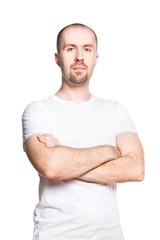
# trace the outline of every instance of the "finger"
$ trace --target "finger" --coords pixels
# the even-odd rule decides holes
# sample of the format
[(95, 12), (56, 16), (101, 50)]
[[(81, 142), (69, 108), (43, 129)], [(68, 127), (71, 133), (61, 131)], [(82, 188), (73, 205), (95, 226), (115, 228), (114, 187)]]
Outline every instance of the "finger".
[(39, 142), (43, 143), (47, 146), (49, 147), (53, 147), (57, 145), (56, 143), (51, 142), (44, 139), (38, 139)]
[(47, 141), (45, 144), (47, 147), (55, 147), (56, 145), (48, 143)]
[(43, 134), (45, 135), (39, 135), (36, 137), (42, 141), (47, 140), (47, 141), (51, 141), (52, 143), (52, 140), (55, 144), (60, 145), (60, 144), (57, 138), (53, 137), (54, 136), (47, 134)]
[(46, 137), (52, 139), (53, 139), (59, 142), (57, 138), (50, 134), (42, 134), (44, 135), (39, 135), (36, 137), (43, 138), (41, 137)]
[(47, 143), (54, 146), (56, 145), (60, 145), (57, 143), (58, 142), (53, 139), (45, 137), (37, 137), (40, 142), (43, 143)]
[(59, 143), (58, 139), (54, 136), (50, 134), (44, 134), (43, 136), (47, 137), (48, 138), (54, 139), (54, 140), (58, 142), (56, 143)]

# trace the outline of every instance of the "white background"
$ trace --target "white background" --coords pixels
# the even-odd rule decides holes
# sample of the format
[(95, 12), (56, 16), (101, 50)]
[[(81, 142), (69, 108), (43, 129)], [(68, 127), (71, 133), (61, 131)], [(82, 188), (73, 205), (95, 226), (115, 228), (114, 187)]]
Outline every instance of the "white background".
[(32, 239), (33, 224), (32, 217), (34, 208), (38, 200), (38, 175), (27, 159), (22, 149), (22, 143), (21, 116), (27, 104), (35, 100), (40, 100), (54, 94), (61, 85), (61, 76), (60, 71), (54, 61), (54, 55), (56, 43), (56, 37), (59, 30), (68, 24), (75, 22), (84, 23), (94, 29), (98, 36), (99, 42), (99, 62), (90, 83), (90, 92), (99, 97), (118, 101), (124, 105), (133, 119), (144, 147), (146, 163), (146, 176), (144, 181), (140, 183), (131, 183), (119, 184), (117, 193), (121, 223), (124, 234), (126, 240), (160, 239), (159, 225), (160, 207), (160, 153), (159, 149), (160, 119), (160, 101), (159, 92), (160, 70), (160, 10), (159, 1), (148, 1), (136, 0), (132, 1), (116, 0), (109, 1), (101, 0), (97, 1), (89, 0), (74, 1), (70, 0), (65, 1), (43, 0), (6, 0), (0, 2), (0, 69), (1, 90), (0, 97), (0, 132), (1, 136), (0, 141), (1, 151), (0, 160), (0, 219), (1, 235), (5, 239), (27, 240)]

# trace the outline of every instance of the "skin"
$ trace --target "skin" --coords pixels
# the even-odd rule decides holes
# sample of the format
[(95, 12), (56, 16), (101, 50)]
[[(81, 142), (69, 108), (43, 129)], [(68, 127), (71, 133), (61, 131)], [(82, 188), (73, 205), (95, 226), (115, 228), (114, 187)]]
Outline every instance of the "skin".
[[(97, 59), (98, 56), (96, 52), (95, 38), (94, 36), (89, 29), (85, 28), (83, 28), (83, 29), (79, 27), (80, 28), (76, 29), (75, 28), (76, 32), (75, 34), (71, 29), (71, 28), (65, 31), (64, 31), (62, 40), (61, 41), (61, 45), (59, 57), (56, 53), (56, 61), (57, 63), (60, 67), (62, 71), (62, 80), (66, 82), (68, 84), (72, 86), (81, 86), (88, 83), (90, 78), (91, 78)], [(74, 38), (74, 44), (73, 42), (72, 38), (73, 40)]]
[[(107, 161), (103, 164), (102, 164), (95, 168), (87, 172), (87, 171), (83, 174), (77, 177), (80, 179), (86, 181), (88, 181), (100, 183), (117, 183), (135, 181), (142, 181), (144, 178), (144, 171), (143, 173), (144, 165), (144, 158), (143, 149), (140, 141), (136, 133), (122, 133), (117, 136), (117, 143), (120, 150), (121, 148), (121, 154), (119, 151), (118, 155), (115, 155), (115, 159), (112, 159), (112, 161)], [(43, 135), (38, 135), (37, 137), (39, 141), (39, 142), (43, 143), (46, 147), (53, 148), (60, 145), (57, 138), (49, 134), (45, 134)], [(130, 150), (131, 149), (131, 152), (127, 152)], [(131, 148), (131, 143), (132, 143), (132, 147)]]
[(96, 44), (95, 37), (91, 30), (87, 28), (77, 27), (70, 27), (64, 31), (62, 38), (61, 44), (60, 53), (55, 53), (55, 60), (57, 64), (61, 69), (62, 75), (62, 85), (56, 95), (63, 99), (72, 101), (78, 103), (89, 100), (91, 96), (89, 89), (89, 81), (92, 75), (95, 66), (97, 62), (98, 56), (96, 49)]
[[(60, 144), (57, 138), (48, 134), (40, 133), (34, 134), (26, 140), (25, 145), (27, 155), (32, 164), (41, 175), (47, 178), (60, 180), (78, 178), (82, 180), (106, 184), (109, 183), (113, 183), (135, 181), (142, 181), (144, 178), (144, 157), (142, 145), (137, 134), (129, 132), (121, 133), (117, 136), (116, 141), (117, 147), (107, 146), (99, 146), (91, 148), (81, 149), (75, 149), (60, 145)], [(87, 101), (91, 98), (91, 94), (89, 91), (89, 82), (98, 59), (98, 55), (96, 51), (96, 44), (95, 37), (92, 31), (85, 27), (77, 27), (73, 26), (64, 30), (60, 46), (60, 52), (55, 54), (55, 60), (57, 64), (61, 69), (62, 75), (62, 86), (56, 94), (60, 98), (77, 103)]]

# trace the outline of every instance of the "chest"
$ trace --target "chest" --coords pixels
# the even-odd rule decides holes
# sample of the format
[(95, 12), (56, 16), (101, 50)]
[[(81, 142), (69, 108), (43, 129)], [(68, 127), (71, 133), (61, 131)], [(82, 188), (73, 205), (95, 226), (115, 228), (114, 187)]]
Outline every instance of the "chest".
[(52, 126), (53, 136), (57, 137), (61, 145), (63, 145), (78, 148), (91, 147), (100, 145), (104, 145), (106, 144), (116, 146), (115, 132), (112, 118), (110, 114), (105, 112), (100, 109), (95, 111), (87, 109), (79, 109), (75, 110), (68, 108), (64, 109), (58, 109), (54, 111), (51, 115), (51, 122)]

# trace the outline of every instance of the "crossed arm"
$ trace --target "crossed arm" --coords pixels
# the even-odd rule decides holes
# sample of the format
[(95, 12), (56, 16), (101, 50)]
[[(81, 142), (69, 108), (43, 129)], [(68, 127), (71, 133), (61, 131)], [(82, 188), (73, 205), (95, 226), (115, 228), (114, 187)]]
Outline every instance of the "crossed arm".
[(50, 179), (55, 179), (60, 180), (78, 178), (82, 180), (87, 181), (107, 184), (108, 183), (113, 183), (135, 181), (142, 181), (144, 177), (144, 159), (142, 146), (137, 134), (133, 133), (122, 133), (117, 136), (117, 147), (109, 146), (107, 145), (81, 149), (72, 148), (60, 145), (57, 139), (51, 135), (45, 134), (37, 134), (33, 135), (26, 140), (25, 145), (25, 149), (28, 157), (32, 164), (39, 173), (43, 176)]

